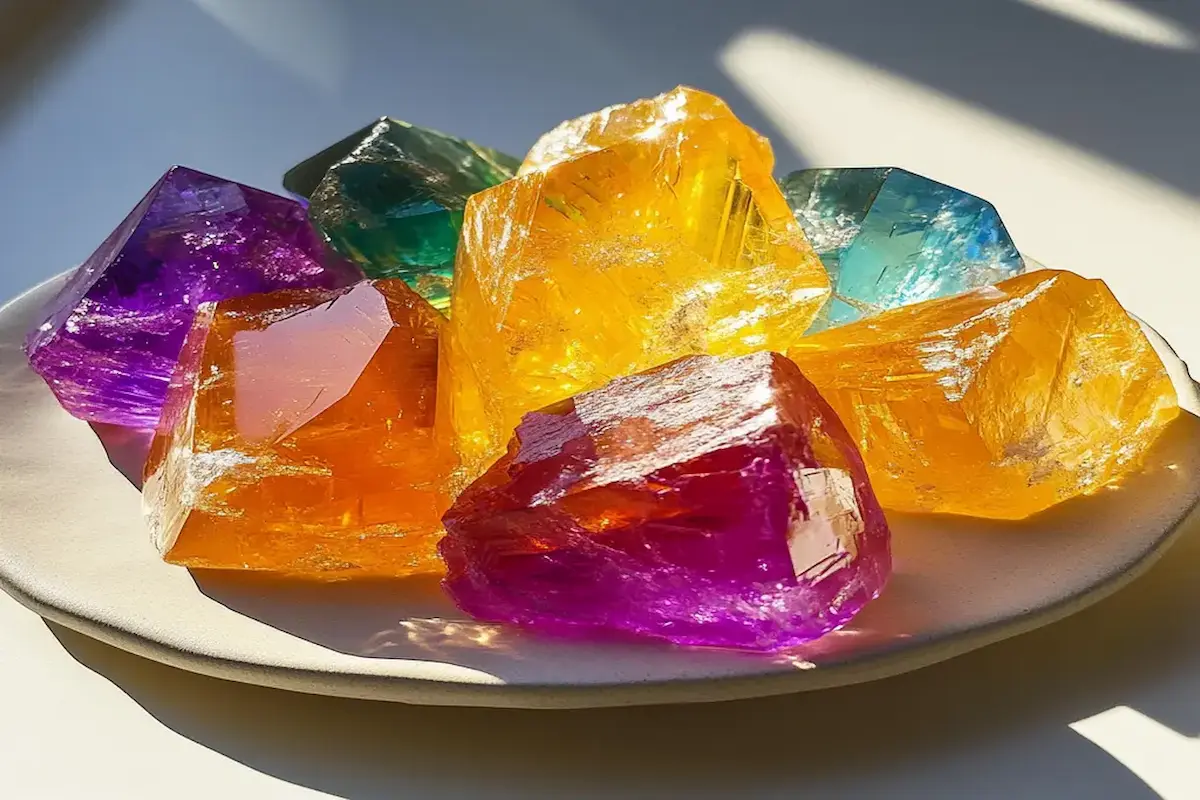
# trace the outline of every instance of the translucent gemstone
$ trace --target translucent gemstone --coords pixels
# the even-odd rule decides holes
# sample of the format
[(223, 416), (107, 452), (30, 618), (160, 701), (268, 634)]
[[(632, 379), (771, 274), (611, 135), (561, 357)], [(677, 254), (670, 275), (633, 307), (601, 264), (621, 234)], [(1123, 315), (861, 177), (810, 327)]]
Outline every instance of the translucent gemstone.
[(515, 623), (556, 634), (621, 633), (652, 637), (682, 644), (773, 650), (810, 640), (846, 622), (882, 590), (890, 571), (889, 531), (853, 441), (816, 390), (787, 358), (766, 352), (725, 360), (695, 355), (609, 384), (524, 417), (505, 456), (462, 494), (444, 518), (447, 534), (440, 547), (449, 571), (444, 585), (461, 608), (481, 619)]
[(440, 571), (436, 550), (440, 515), (449, 504), (445, 481), (454, 464), (433, 431), (440, 315), (399, 280), (380, 280), (337, 291), (289, 291), (241, 298), (203, 306), (185, 346), (147, 466), (144, 501), (154, 540), (167, 561), (192, 567), (256, 569), (315, 576), (396, 575)]
[(1160, 431), (1178, 412), (1172, 382), (1138, 324), (1125, 313), (1103, 282), (1046, 269), (1010, 279), (998, 285), (889, 312), (804, 338), (788, 353), (838, 413), (860, 448), (883, 506), (904, 511), (944, 512), (1008, 519), (1023, 518), (1070, 497), (1090, 493), (1135, 468)]
[(385, 117), (291, 169), (285, 176), (284, 185), (292, 192), (310, 198), (310, 217), (336, 249), (355, 260), (371, 278), (402, 278), (437, 307), (446, 309), (463, 209), (468, 196), (512, 177), (519, 163), (517, 159), (461, 139)]
[(363, 278), (357, 267), (329, 252), (294, 201), (179, 166), (168, 171), (52, 299), (24, 344), (33, 368), (43, 377), (67, 411), (86, 420), (135, 428), (153, 428), (158, 421), (170, 376), (197, 306), (203, 302), (290, 287), (338, 288)]
[(1023, 262), (993, 206), (982, 199), (900, 168), (867, 168), (811, 169), (792, 173), (780, 182), (796, 217), (829, 272), (834, 294), (813, 325), (814, 331), (849, 322), (889, 309), (938, 297), (949, 296), (997, 282), (1024, 272)]
[(525, 174), (476, 195), (468, 202), (454, 285), (453, 314), (444, 344), (443, 387), (439, 392), (469, 465), (478, 468), (499, 456), (521, 414), (685, 354), (734, 355), (767, 348), (782, 349), (802, 335), (829, 293), (825, 271), (803, 236), (771, 174), (773, 162), (769, 145), (713, 96), (682, 87), (662, 96), (608, 109), (566, 124), (535, 145)]

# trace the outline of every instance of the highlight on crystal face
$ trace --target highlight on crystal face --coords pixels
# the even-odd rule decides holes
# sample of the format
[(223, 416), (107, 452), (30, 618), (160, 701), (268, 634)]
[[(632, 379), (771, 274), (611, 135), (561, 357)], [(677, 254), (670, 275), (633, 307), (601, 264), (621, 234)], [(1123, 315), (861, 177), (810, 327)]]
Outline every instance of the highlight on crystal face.
[(853, 441), (811, 383), (783, 356), (765, 352), (724, 360), (706, 356), (687, 357), (525, 415), (505, 456), (460, 496), (444, 519), (447, 535), (440, 546), (449, 571), (444, 585), (460, 607), (480, 619), (516, 623), (545, 632), (572, 635), (605, 632), (653, 637), (681, 644), (774, 650), (811, 640), (844, 623), (882, 590), (890, 571), (889, 531)]
[(1045, 269), (954, 297), (929, 301), (804, 338), (788, 353), (831, 404), (861, 449), (878, 497), (886, 508), (907, 511), (934, 511), (1006, 519), (1020, 519), (1073, 497), (1090, 493), (1138, 468), (1148, 448), (1178, 411), (1174, 386), (1140, 326), (1122, 309), (1103, 282)]
[(453, 467), (452, 453), (434, 435), (437, 340), (444, 319), (400, 280), (378, 280), (339, 290), (281, 291), (202, 305), (181, 356), (162, 423), (147, 464), (144, 501), (154, 540), (167, 561), (192, 567), (267, 570), (313, 577), (396, 576), (441, 571), (436, 552), (440, 516), (449, 504), (446, 481)]
[(384, 117), (293, 168), (284, 177), (285, 188), (310, 200), (309, 216), (337, 250), (356, 261), (371, 278), (401, 278), (439, 309), (447, 309), (454, 259), (465, 203), (469, 196), (513, 176), (520, 161), (499, 152), (452, 136)]
[(93, 254), (66, 281), (24, 343), (32, 367), (44, 378), (66, 411), (85, 420), (137, 428), (153, 428), (158, 420), (171, 373), (197, 307), (203, 302), (290, 287), (340, 288), (362, 278), (360, 269), (329, 251), (305, 218), (303, 208), (294, 201), (183, 167), (173, 167), (163, 176)]
[(771, 174), (773, 158), (767, 141), (738, 120), (721, 100), (702, 92), (681, 87), (659, 97), (615, 107), (566, 123), (534, 145), (520, 176), (473, 196), (467, 205), (454, 282), (453, 312), (444, 345), (439, 398), (473, 475), (497, 457), (523, 413), (686, 354), (733, 355), (789, 345), (805, 332), (829, 292), (825, 271), (804, 238)]
[(834, 293), (813, 324), (813, 332), (869, 316), (888, 309), (963, 292), (1012, 277), (1024, 271), (1024, 263), (993, 205), (977, 197), (897, 167), (810, 169), (793, 172), (780, 183), (800, 225), (829, 272)]

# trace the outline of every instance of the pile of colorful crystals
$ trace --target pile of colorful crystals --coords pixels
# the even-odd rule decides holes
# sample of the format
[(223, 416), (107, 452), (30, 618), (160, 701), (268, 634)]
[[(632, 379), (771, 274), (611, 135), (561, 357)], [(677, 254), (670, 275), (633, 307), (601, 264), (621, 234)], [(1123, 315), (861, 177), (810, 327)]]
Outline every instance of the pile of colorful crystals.
[(684, 644), (774, 650), (810, 640), (843, 624), (884, 589), (891, 567), (886, 509), (1019, 520), (1129, 474), (1177, 409), (1172, 385), (1144, 334), (1102, 283), (1057, 270), (1028, 271), (992, 205), (971, 195), (896, 168), (804, 170), (775, 182), (771, 146), (711, 94), (681, 89), (567, 121), (538, 140), (524, 161), (404, 122), (383, 118), (292, 169), (283, 181), (299, 202), (177, 166), (168, 172), (63, 287), (27, 341), (28, 358), (67, 411), (88, 421), (156, 431), (145, 470), (144, 503), (154, 542), (167, 561), (195, 568), (264, 570), (326, 580), (445, 572), (444, 589), (474, 617), (568, 635), (639, 635)]

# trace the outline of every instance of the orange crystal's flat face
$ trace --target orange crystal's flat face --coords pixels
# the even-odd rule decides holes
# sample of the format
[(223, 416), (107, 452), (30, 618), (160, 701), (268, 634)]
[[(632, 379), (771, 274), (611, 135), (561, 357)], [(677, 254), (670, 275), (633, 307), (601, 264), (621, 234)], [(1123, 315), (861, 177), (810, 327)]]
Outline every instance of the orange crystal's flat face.
[(1102, 282), (1046, 269), (955, 297), (924, 302), (805, 338), (787, 353), (832, 405), (861, 448), (875, 491), (885, 508), (1020, 519), (1073, 496), (1090, 493), (1134, 469), (1163, 427), (1178, 414), (1176, 395), (1164, 367), (1137, 323), (1125, 312)]
[(827, 274), (800, 230), (771, 174), (774, 158), (766, 141), (738, 120), (719, 99), (683, 87), (654, 99), (612, 108), (565, 124), (535, 145), (524, 175), (473, 196), (467, 204), (451, 302), (453, 313), (443, 345), (439, 402), (472, 474), (501, 454), (522, 414), (683, 355), (707, 353), (726, 357), (764, 349), (783, 350), (803, 334), (830, 293)]
[(404, 575), (442, 570), (435, 554), (441, 516), (449, 502), (445, 481), (454, 464), (434, 434), (437, 349), (442, 317), (400, 280), (378, 280), (339, 291), (290, 291), (244, 297), (203, 306), (185, 346), (146, 470), (144, 501), (154, 538), (166, 560), (191, 567), (260, 569), (311, 576)]

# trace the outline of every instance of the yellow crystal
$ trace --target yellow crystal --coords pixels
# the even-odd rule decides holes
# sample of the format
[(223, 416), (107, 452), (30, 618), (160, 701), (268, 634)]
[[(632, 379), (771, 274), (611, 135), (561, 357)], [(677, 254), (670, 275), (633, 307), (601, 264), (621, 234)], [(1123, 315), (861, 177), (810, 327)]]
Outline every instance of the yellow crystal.
[(1019, 519), (1074, 496), (1090, 493), (1132, 470), (1166, 423), (1178, 414), (1176, 395), (1164, 367), (1137, 323), (1124, 311), (1103, 282), (1046, 269), (955, 297), (928, 301), (807, 337), (787, 353), (833, 406), (861, 448), (876, 493), (885, 508)]
[(766, 140), (739, 121), (720, 99), (692, 89), (680, 88), (658, 97), (608, 109), (563, 124), (536, 143), (518, 177), (473, 196), (467, 204), (451, 302), (453, 314), (442, 343), (438, 411), (452, 427), (470, 472), (477, 472), (500, 454), (522, 414), (683, 355), (703, 353), (728, 356), (764, 349), (783, 350), (803, 334), (830, 293), (828, 279), (772, 177), (773, 156)]

